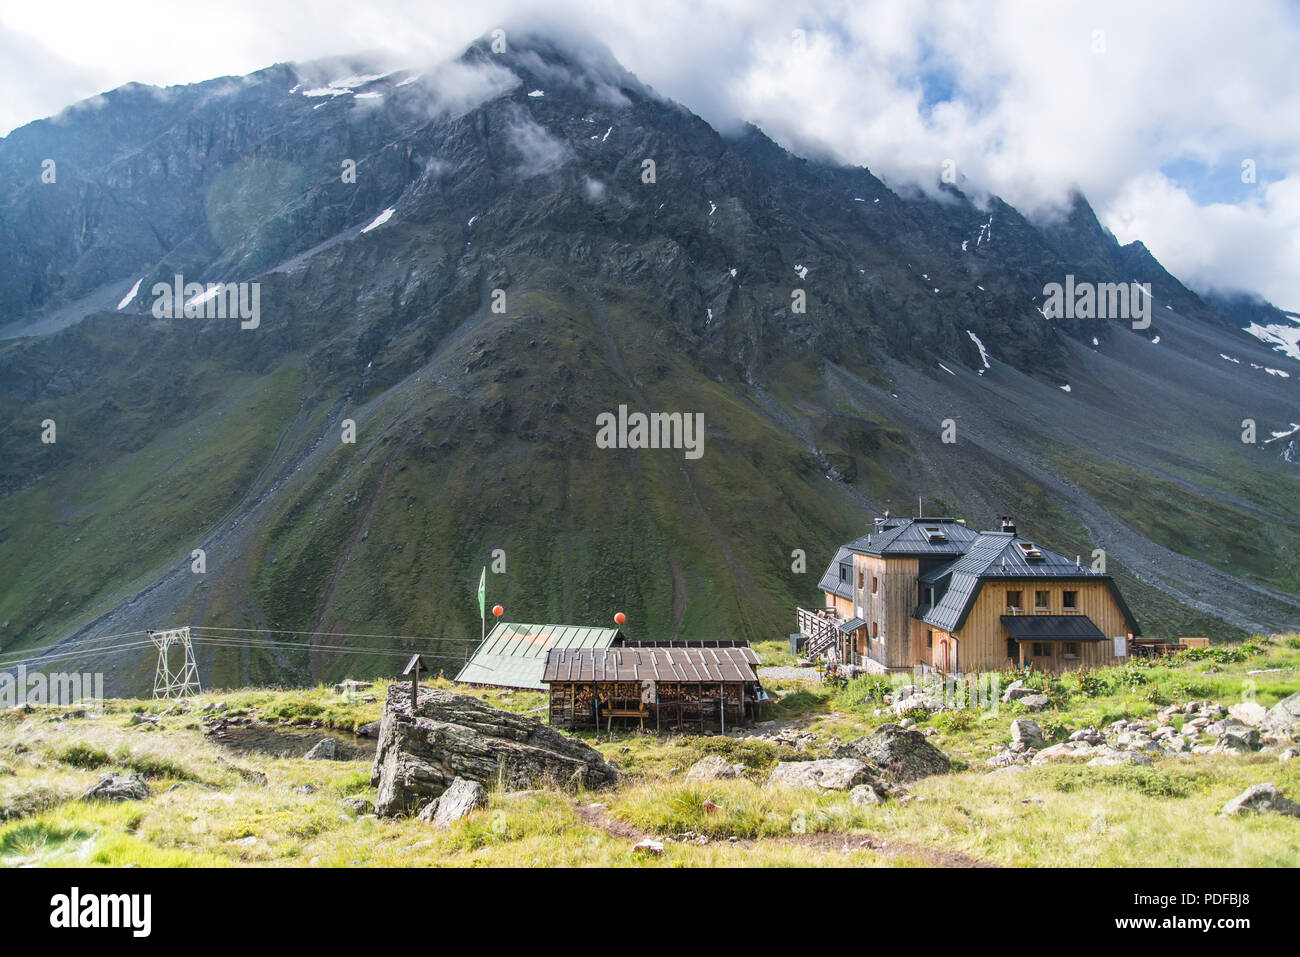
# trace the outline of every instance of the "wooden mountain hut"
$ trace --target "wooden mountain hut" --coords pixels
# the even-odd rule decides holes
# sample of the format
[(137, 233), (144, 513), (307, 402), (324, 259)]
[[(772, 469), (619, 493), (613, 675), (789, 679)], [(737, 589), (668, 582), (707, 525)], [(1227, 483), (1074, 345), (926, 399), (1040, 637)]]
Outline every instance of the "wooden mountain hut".
[(769, 700), (757, 677), (758, 658), (752, 648), (711, 646), (684, 647), (643, 645), (638, 647), (562, 648), (549, 651), (542, 680), (549, 689), (549, 722), (554, 726), (570, 728), (594, 727), (610, 729), (615, 719), (638, 721), (642, 728), (722, 731), (753, 719), (758, 707)]

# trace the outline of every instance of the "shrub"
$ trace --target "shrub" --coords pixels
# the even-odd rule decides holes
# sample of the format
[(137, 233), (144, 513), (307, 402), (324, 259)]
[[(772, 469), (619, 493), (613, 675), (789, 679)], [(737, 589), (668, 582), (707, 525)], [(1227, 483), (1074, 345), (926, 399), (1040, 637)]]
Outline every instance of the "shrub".
[(882, 704), (893, 690), (890, 682), (878, 676), (854, 679), (838, 692), (835, 699), (837, 705), (846, 708), (859, 707), (868, 703)]
[(112, 756), (101, 750), (80, 745), (73, 745), (65, 748), (56, 754), (55, 758), (61, 763), (85, 770), (94, 770), (113, 763)]
[(1145, 673), (1149, 666), (1143, 667), (1134, 662), (1122, 668), (1117, 676), (1121, 684), (1134, 691), (1138, 691), (1149, 682), (1149, 676)]
[(1106, 693), (1108, 689), (1108, 683), (1104, 677), (1095, 671), (1086, 671), (1078, 674), (1077, 679), (1077, 689), (1081, 694), (1091, 698), (1100, 696)]
[(1182, 798), (1204, 788), (1205, 776), (1177, 770), (1168, 770), (1151, 766), (1130, 765), (1099, 768), (1090, 768), (1078, 765), (1056, 765), (1048, 769), (1047, 775), (1055, 790), (1067, 793), (1100, 786), (1115, 786), (1151, 797), (1164, 798)]
[(1060, 740), (1066, 737), (1071, 730), (1067, 724), (1061, 720), (1055, 717), (1042, 719), (1039, 723), (1045, 735), (1048, 740)]
[(963, 710), (940, 712), (935, 719), (935, 724), (942, 731), (948, 733), (969, 730), (974, 724), (974, 712), (968, 708)]

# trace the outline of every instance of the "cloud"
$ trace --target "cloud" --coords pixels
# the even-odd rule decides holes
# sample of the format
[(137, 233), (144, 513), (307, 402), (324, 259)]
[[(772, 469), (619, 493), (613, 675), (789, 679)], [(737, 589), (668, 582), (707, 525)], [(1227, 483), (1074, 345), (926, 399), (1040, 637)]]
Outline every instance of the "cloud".
[[(1089, 197), (1108, 227), (1123, 238), (1141, 238), (1168, 268), (1201, 285), (1255, 289), (1293, 307), (1300, 306), (1295, 223), (1292, 185), (1300, 173), (1300, 76), (1293, 53), (1300, 45), (1300, 9), (1285, 0), (1227, 4), (1213, 0), (957, 3), (944, 0), (805, 0), (797, 6), (774, 0), (657, 0), (652, 4), (611, 4), (589, 0), (442, 0), (315, 0), (307, 17), (299, 4), (272, 0), (225, 0), (221, 7), (162, 0), (124, 0), (111, 4), (10, 4), (1, 14), (0, 52), (41, 48), (40, 56), (0, 57), (5, 90), (21, 92), (0, 102), (0, 130), (127, 80), (163, 84), (245, 73), (270, 64), (382, 48), (417, 68), (451, 57), (474, 37), (500, 25), (587, 32), (646, 84), (687, 106), (725, 133), (750, 120), (797, 152), (867, 166), (896, 188), (933, 188), (945, 160), (953, 161), (968, 192), (997, 194), (1031, 215), (1049, 217), (1075, 188)], [(1235, 176), (1244, 157), (1271, 174), (1231, 203), (1195, 201), (1204, 192), (1169, 171)], [(578, 77), (555, 76), (555, 82), (590, 83), (594, 96), (620, 96), (598, 52)], [(441, 109), (472, 103), (480, 91), (443, 97)], [(180, 42), (161, 42), (141, 23), (158, 24)], [(1218, 257), (1206, 253), (1230, 234), (1235, 245)]]
[(571, 158), (572, 152), (569, 146), (530, 118), (519, 112), (507, 127), (506, 134), (511, 145), (520, 155), (521, 159), (515, 170), (521, 178), (528, 178), (550, 172), (560, 167)]
[(411, 85), (413, 89), (404, 96), (404, 102), (412, 102), (411, 92), (417, 91), (424, 110), (431, 116), (459, 116), (474, 109), (483, 103), (502, 95), (519, 85), (520, 80), (514, 73), (502, 66), (490, 63), (473, 65), (451, 60), (439, 64), (419, 74)]
[(1140, 238), (1150, 249), (1159, 249), (1167, 262), (1178, 262), (1177, 276), (1195, 289), (1257, 292), (1281, 307), (1294, 310), (1300, 307), (1300, 287), (1297, 283), (1296, 264), (1300, 262), (1300, 174), (1258, 187), (1258, 194), (1239, 204), (1215, 203), (1199, 206), (1187, 192), (1158, 172), (1133, 179), (1102, 213), (1122, 243)]

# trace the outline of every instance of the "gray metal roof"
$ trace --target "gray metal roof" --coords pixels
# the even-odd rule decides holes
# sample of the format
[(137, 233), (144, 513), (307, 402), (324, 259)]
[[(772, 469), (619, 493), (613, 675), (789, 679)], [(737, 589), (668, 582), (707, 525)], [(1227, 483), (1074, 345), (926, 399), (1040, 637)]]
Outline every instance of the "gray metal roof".
[[(920, 577), (921, 582), (934, 586), (939, 595), (933, 608), (923, 604), (917, 611), (917, 616), (936, 627), (949, 632), (956, 630), (964, 620), (979, 591), (981, 570), (1003, 550), (1011, 537), (1010, 533), (985, 533), (972, 542), (967, 554)], [(949, 579), (946, 588), (942, 587), (944, 578)]]
[(846, 599), (852, 600), (852, 581), (844, 582), (840, 580), (839, 573), (840, 562), (851, 562), (852, 552), (849, 547), (845, 546), (838, 549), (834, 558), (828, 567), (819, 584), (819, 589), (825, 592), (830, 592)]
[(866, 620), (859, 618), (854, 618), (836, 625), (837, 629), (842, 633), (849, 634), (867, 624)]
[(1085, 615), (1028, 615), (1002, 615), (1001, 620), (1015, 640), (1104, 640), (1106, 635)]
[(457, 676), (457, 681), (463, 683), (543, 690), (542, 676), (547, 652), (556, 648), (606, 648), (622, 640), (619, 629), (582, 626), (510, 623), (502, 622), (495, 626)]
[(984, 581), (1049, 579), (1060, 580), (1097, 580), (1106, 582), (1135, 634), (1140, 634), (1137, 624), (1111, 577), (1008, 532), (980, 532), (964, 556), (919, 576), (921, 583), (934, 587), (941, 594), (933, 608), (922, 602), (914, 616), (945, 631), (954, 632), (963, 624)]
[(758, 681), (755, 669), (760, 660), (751, 648), (678, 648), (618, 647), (614, 648), (558, 648), (548, 653), (542, 680), (546, 682), (591, 682), (636, 681), (752, 683)]
[[(954, 518), (890, 518), (872, 532), (846, 546), (853, 551), (878, 557), (912, 555), (961, 555), (980, 535)], [(926, 529), (938, 529), (944, 540), (934, 541)]]

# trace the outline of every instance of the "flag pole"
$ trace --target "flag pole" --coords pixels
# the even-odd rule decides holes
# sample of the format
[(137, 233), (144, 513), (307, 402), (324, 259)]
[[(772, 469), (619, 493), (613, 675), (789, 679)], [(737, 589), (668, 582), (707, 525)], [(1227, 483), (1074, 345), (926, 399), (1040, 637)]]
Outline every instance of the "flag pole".
[(485, 596), (486, 566), (484, 566), (481, 575), (478, 594), (481, 618), (481, 641), (485, 641), (486, 637), (486, 605)]

